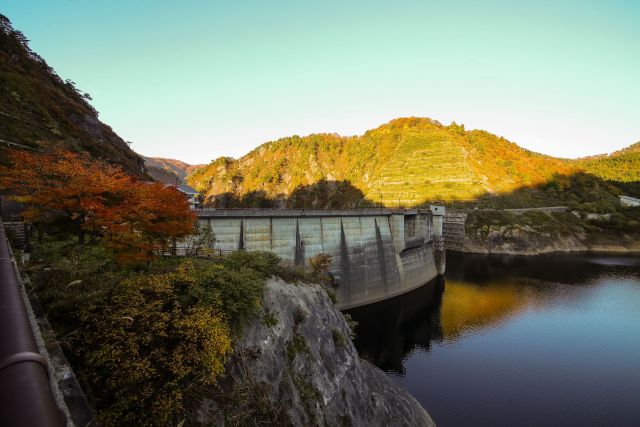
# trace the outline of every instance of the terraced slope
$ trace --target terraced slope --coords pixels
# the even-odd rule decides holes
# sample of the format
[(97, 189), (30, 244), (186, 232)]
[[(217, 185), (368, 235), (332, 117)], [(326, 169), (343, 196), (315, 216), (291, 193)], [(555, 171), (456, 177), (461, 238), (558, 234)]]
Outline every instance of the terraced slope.
[(210, 203), (245, 205), (257, 204), (263, 206), (265, 201), (277, 200), (280, 205), (290, 205), (293, 194), (296, 206), (303, 206), (326, 207), (326, 202), (339, 193), (348, 195), (344, 201), (355, 206), (382, 204), (389, 206), (421, 205), (434, 201), (469, 201), (487, 194), (501, 194), (525, 187), (538, 185), (548, 181), (557, 173), (568, 174), (578, 171), (577, 167), (567, 161), (527, 151), (504, 139), (484, 131), (466, 131), (463, 126), (453, 123), (447, 127), (429, 118), (403, 118), (392, 121), (357, 137), (343, 137), (333, 134), (319, 134), (303, 137), (295, 136), (264, 144), (238, 160), (221, 158), (196, 171), (188, 177), (188, 182), (205, 194)]
[(454, 199), (460, 193), (472, 198), (484, 189), (473, 184), (479, 180), (468, 164), (468, 153), (466, 149), (449, 138), (446, 131), (439, 130), (432, 132), (409, 131), (403, 134), (394, 151), (370, 185), (366, 193), (369, 198), (390, 206), (397, 205), (410, 206), (423, 201), (427, 197), (446, 200)]

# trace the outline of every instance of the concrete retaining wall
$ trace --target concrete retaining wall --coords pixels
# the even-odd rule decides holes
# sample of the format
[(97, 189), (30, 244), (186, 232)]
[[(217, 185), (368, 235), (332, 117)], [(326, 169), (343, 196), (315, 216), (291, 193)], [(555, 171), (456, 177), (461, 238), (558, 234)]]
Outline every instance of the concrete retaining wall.
[(448, 211), (444, 218), (443, 233), (445, 241), (445, 246), (447, 250), (461, 251), (463, 249), (465, 236), (465, 225), (468, 214), (463, 212), (456, 212)]
[[(228, 250), (260, 250), (274, 252), (285, 260), (302, 266), (312, 257), (320, 253), (332, 255), (330, 271), (336, 284), (337, 308), (344, 309), (374, 302), (409, 291), (426, 283), (444, 272), (444, 257), (437, 255), (433, 243), (435, 234), (441, 229), (441, 218), (428, 211), (392, 211), (378, 210), (356, 211), (211, 210), (198, 212), (201, 225), (210, 225), (216, 237), (215, 249)], [(434, 216), (438, 227), (434, 228)]]

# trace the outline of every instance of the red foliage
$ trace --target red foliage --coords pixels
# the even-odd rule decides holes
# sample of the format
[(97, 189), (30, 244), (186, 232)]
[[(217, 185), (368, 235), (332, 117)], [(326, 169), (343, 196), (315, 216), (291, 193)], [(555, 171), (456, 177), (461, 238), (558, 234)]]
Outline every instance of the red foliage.
[(109, 242), (118, 253), (119, 259), (144, 260), (149, 260), (156, 251), (164, 252), (174, 239), (182, 238), (194, 232), (195, 214), (190, 209), (185, 196), (173, 187), (168, 187), (161, 183), (136, 182), (129, 189), (121, 204), (115, 209), (109, 209), (101, 218), (100, 224), (104, 229)]
[(162, 184), (136, 181), (119, 168), (90, 159), (88, 155), (73, 153), (60, 148), (56, 148), (44, 153), (14, 151), (11, 155), (12, 168), (0, 167), (0, 189), (9, 191), (15, 199), (26, 204), (25, 217), (35, 223), (61, 223), (76, 231), (83, 244), (85, 231), (93, 236), (102, 236), (115, 251), (121, 261), (134, 261), (149, 260), (155, 251), (162, 250), (174, 239), (183, 237), (193, 232), (195, 217), (183, 195), (174, 188)]

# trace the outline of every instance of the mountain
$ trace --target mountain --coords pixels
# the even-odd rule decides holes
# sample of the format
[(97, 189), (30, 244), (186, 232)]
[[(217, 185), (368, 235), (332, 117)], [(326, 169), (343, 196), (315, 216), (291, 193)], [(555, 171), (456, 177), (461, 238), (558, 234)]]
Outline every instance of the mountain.
[(144, 162), (149, 174), (156, 180), (168, 184), (181, 184), (186, 183), (186, 179), (187, 175), (193, 172), (197, 169), (206, 166), (204, 165), (191, 165), (175, 159), (159, 158), (155, 158), (143, 156)]
[[(239, 159), (219, 158), (188, 176), (189, 183), (217, 204), (264, 204), (266, 200), (277, 200), (281, 204), (326, 207), (327, 194), (339, 194), (349, 189), (353, 196), (344, 206), (361, 206), (382, 204), (388, 206), (403, 206), (424, 204), (430, 201), (471, 201), (489, 195), (499, 195), (523, 188), (536, 187), (548, 182), (557, 174), (567, 175), (580, 172), (579, 165), (574, 162), (528, 151), (505, 139), (481, 130), (465, 131), (464, 126), (453, 123), (447, 126), (427, 118), (399, 118), (359, 136), (345, 137), (334, 134), (315, 134), (304, 137), (293, 136), (264, 144)], [(298, 203), (304, 198), (311, 203)]]
[[(146, 178), (145, 162), (150, 174), (160, 181), (173, 184), (186, 181), (219, 205), (344, 207), (418, 205), (434, 201), (469, 203), (490, 199), (489, 204), (494, 204), (497, 197), (518, 192), (518, 198), (503, 198), (507, 206), (567, 202), (558, 194), (549, 195), (543, 188), (559, 175), (568, 176), (584, 171), (615, 185), (620, 191), (640, 196), (640, 142), (616, 153), (575, 160), (559, 159), (528, 151), (505, 139), (481, 130), (468, 131), (456, 123), (446, 126), (428, 118), (400, 118), (367, 132), (360, 136), (345, 137), (334, 134), (315, 134), (303, 137), (293, 136), (264, 144), (239, 159), (219, 158), (207, 165), (191, 165), (175, 160), (159, 158), (141, 158), (108, 126), (99, 120), (97, 111), (89, 104), (90, 96), (78, 90), (72, 81), (63, 81), (45, 61), (30, 49), (24, 35), (13, 28), (7, 18), (0, 14), (0, 163), (6, 162), (6, 151), (13, 149), (40, 149), (56, 144), (120, 165), (133, 174)], [(601, 185), (609, 195), (616, 193), (611, 188)]]
[(41, 149), (55, 144), (59, 144), (69, 149), (88, 152), (92, 156), (121, 166), (132, 174), (142, 177), (146, 176), (143, 159), (130, 149), (129, 145), (110, 128), (99, 120), (98, 113), (88, 102), (90, 95), (81, 92), (71, 80), (63, 81), (46, 62), (29, 48), (28, 41), (22, 33), (13, 28), (8, 18), (0, 14), (0, 162), (6, 161), (8, 149)]

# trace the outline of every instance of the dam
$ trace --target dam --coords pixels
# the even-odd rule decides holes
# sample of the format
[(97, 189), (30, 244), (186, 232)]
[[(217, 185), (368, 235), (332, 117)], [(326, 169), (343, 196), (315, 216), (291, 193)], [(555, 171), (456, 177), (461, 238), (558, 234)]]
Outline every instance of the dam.
[(337, 299), (336, 305), (340, 310), (364, 305), (390, 298), (412, 290), (443, 274), (445, 270), (445, 254), (442, 230), (445, 207), (432, 205), (429, 209), (300, 210), (290, 209), (206, 209), (197, 211), (200, 226), (210, 226), (216, 238), (215, 248), (224, 251), (240, 250), (273, 252), (285, 260), (298, 265), (305, 265), (310, 258), (321, 253), (331, 255), (331, 264), (329, 272)]

